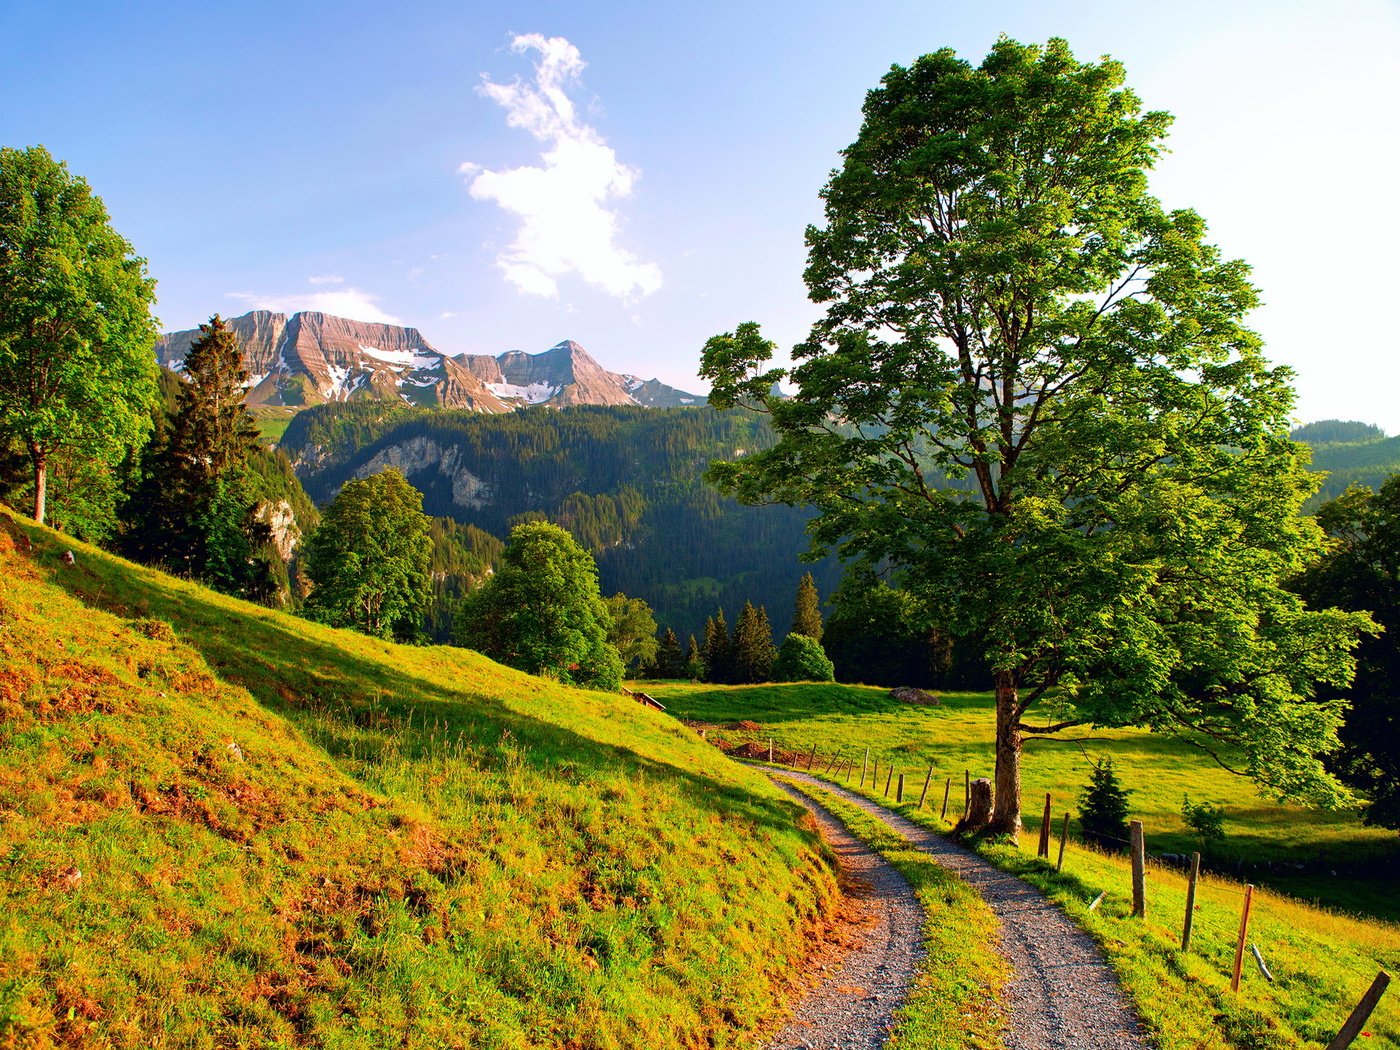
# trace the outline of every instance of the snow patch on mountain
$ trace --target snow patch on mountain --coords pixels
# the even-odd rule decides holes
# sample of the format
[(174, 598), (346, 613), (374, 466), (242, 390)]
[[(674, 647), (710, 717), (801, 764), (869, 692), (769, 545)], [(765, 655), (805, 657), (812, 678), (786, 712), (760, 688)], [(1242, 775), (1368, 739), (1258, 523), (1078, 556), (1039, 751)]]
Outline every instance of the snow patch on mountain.
[(371, 358), (389, 365), (397, 371), (402, 368), (421, 369), (440, 369), (442, 364), (440, 356), (419, 353), (409, 350), (384, 350), (376, 347), (360, 344), (359, 349)]
[(523, 386), (503, 382), (484, 384), (491, 393), (502, 399), (522, 400), (529, 404), (539, 404), (557, 395), (561, 388), (544, 382), (538, 382)]

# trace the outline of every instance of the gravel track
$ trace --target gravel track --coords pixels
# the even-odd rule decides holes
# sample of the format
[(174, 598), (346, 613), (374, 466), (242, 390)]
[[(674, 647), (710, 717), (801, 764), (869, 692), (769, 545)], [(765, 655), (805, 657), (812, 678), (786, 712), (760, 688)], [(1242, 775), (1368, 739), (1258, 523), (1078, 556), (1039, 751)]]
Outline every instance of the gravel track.
[(842, 823), (822, 807), (781, 782), (777, 784), (810, 810), (819, 825), (823, 836), (837, 856), (848, 883), (848, 892), (866, 906), (875, 923), (863, 931), (859, 945), (844, 955), (839, 966), (806, 994), (799, 1004), (791, 1021), (767, 1045), (770, 1050), (877, 1050), (884, 1045), (894, 1024), (893, 1014), (906, 1000), (917, 964), (922, 958), (922, 909), (907, 881), (886, 861), (848, 831)]
[[(1008, 1030), (1006, 1040), (1009, 1050), (1139, 1050), (1153, 1045), (1095, 942), (1028, 883), (998, 869), (966, 849), (846, 789), (801, 773), (784, 770), (782, 775), (826, 789), (882, 821), (980, 891), (1002, 924), (1002, 951), (1015, 971), (1007, 990)], [(772, 1043), (773, 1048), (793, 1046), (878, 1046), (882, 1043)]]

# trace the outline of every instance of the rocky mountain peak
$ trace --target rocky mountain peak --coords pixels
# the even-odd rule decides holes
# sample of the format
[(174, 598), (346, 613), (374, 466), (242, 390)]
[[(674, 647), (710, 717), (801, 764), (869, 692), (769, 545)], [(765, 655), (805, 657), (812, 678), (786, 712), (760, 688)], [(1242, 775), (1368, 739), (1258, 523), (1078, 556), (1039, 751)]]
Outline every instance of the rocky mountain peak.
[[(338, 400), (366, 398), (462, 408), (491, 413), (506, 412), (525, 405), (637, 404), (655, 407), (703, 403), (704, 399), (659, 383), (605, 370), (579, 343), (566, 339), (540, 354), (509, 351), (498, 356), (476, 355), (448, 356), (435, 349), (416, 328), (357, 321), (309, 310), (288, 315), (258, 310), (227, 321), (239, 339), (252, 380), (247, 398), (250, 404), (303, 406)], [(197, 329), (163, 335), (155, 346), (158, 360), (168, 367), (179, 369)]]

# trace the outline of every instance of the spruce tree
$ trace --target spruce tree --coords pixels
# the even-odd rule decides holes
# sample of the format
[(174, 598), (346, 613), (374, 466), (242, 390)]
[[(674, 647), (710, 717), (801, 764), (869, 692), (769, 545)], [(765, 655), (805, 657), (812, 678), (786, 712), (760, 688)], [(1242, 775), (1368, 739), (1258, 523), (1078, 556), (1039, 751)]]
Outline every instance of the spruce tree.
[(658, 646), (656, 657), (656, 677), (666, 679), (683, 677), (685, 659), (677, 636), (672, 628), (668, 627), (663, 634)]
[(823, 622), (819, 607), (820, 600), (813, 576), (810, 572), (803, 576), (796, 591), (794, 614), (790, 633), (806, 636), (820, 642), (823, 631)]
[(182, 372), (185, 383), (180, 389), (172, 445), (182, 479), (191, 489), (210, 484), (243, 466), (257, 442), (258, 431), (243, 402), (249, 375), (235, 334), (217, 314), (199, 328), (200, 337), (192, 343), (186, 355)]
[(1120, 850), (1128, 838), (1128, 791), (1122, 788), (1113, 769), (1111, 758), (1105, 757), (1095, 763), (1090, 776), (1090, 782), (1080, 796), (1080, 826), (1084, 838), (1107, 849)]
[(715, 616), (707, 619), (705, 631), (706, 640), (704, 650), (704, 680), (713, 683), (728, 683), (733, 681), (733, 653), (731, 640), (723, 609), (718, 608)]
[(758, 683), (770, 680), (773, 662), (776, 656), (771, 627), (765, 610), (762, 606), (755, 608), (751, 601), (746, 601), (736, 626), (733, 645), (734, 681), (742, 683)]
[(689, 645), (682, 676), (695, 681), (701, 680), (704, 676), (705, 666), (700, 647), (694, 634), (689, 637)]

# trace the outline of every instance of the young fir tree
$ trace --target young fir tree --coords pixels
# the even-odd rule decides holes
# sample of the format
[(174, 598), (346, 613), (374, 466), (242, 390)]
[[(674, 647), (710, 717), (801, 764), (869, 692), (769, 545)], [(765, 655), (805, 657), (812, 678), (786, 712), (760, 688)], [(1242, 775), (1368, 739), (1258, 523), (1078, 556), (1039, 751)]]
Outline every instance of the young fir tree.
[(790, 633), (805, 636), (820, 642), (823, 631), (823, 622), (819, 607), (820, 600), (813, 576), (810, 572), (803, 576), (796, 593), (794, 613)]
[(727, 683), (733, 681), (733, 664), (731, 640), (723, 609), (718, 608), (715, 616), (707, 619), (705, 628), (704, 665), (704, 680), (713, 683)]
[(692, 634), (689, 639), (689, 646), (683, 672), (683, 676), (694, 681), (703, 679), (705, 671), (705, 663), (696, 636)]
[(1090, 782), (1080, 797), (1080, 827), (1085, 840), (1113, 850), (1121, 849), (1128, 837), (1128, 791), (1122, 788), (1114, 772), (1111, 759), (1106, 757), (1096, 762), (1091, 772)]
[(742, 683), (756, 683), (769, 681), (776, 652), (766, 611), (762, 606), (755, 608), (751, 602), (746, 601), (736, 625), (733, 645), (734, 681)]
[(667, 679), (678, 678), (684, 675), (685, 656), (681, 649), (679, 640), (673, 629), (667, 627), (658, 645), (656, 656), (656, 673), (659, 678)]

